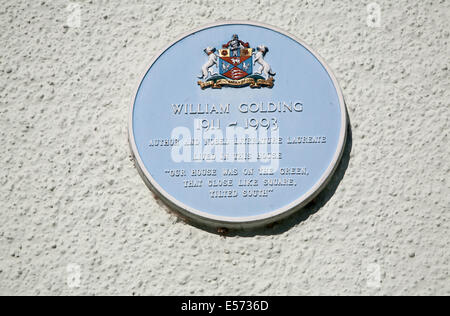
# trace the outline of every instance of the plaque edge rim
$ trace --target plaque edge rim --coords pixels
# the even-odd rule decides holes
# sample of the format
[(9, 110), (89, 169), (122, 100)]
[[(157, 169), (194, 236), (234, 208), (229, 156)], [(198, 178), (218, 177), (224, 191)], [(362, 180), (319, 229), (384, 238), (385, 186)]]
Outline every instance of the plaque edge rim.
[[(312, 200), (319, 195), (328, 184), (335, 172), (342, 158), (346, 144), (348, 133), (348, 113), (344, 96), (340, 85), (334, 73), (322, 56), (302, 40), (296, 36), (278, 27), (265, 23), (247, 20), (224, 20), (211, 23), (205, 24), (175, 37), (175, 39), (158, 51), (151, 59), (149, 65), (145, 70), (143, 75), (139, 76), (140, 80), (132, 101), (129, 112), (128, 125), (128, 139), (129, 145), (137, 170), (147, 187), (171, 209), (179, 213), (185, 221), (190, 219), (210, 227), (251, 228), (272, 223), (280, 220), (289, 216), (305, 207)], [(338, 144), (332, 160), (328, 167), (314, 186), (299, 198), (283, 207), (262, 215), (238, 217), (230, 217), (213, 215), (195, 209), (183, 203), (175, 198), (167, 192), (155, 181), (146, 168), (141, 158), (135, 142), (133, 127), (133, 116), (137, 95), (145, 78), (152, 67), (165, 52), (182, 40), (198, 32), (212, 28), (227, 25), (245, 25), (261, 27), (277, 32), (287, 37), (301, 45), (315, 57), (326, 71), (332, 82), (338, 96), (341, 115), (341, 127)]]

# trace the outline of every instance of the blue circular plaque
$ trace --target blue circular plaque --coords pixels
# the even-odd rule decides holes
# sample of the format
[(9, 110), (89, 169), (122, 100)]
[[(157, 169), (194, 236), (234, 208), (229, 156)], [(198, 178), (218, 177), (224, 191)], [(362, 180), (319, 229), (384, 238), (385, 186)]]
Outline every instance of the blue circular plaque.
[(304, 206), (322, 190), (334, 172), (341, 157), (345, 143), (347, 123), (346, 109), (341, 91), (334, 76), (322, 59), (301, 41), (273, 27), (255, 23), (232, 22), (211, 25), (191, 32), (175, 41), (153, 60), (139, 87), (131, 110), (129, 131), (131, 148), (141, 175), (151, 190), (183, 217), (218, 227), (240, 228), (270, 223), (288, 215)]

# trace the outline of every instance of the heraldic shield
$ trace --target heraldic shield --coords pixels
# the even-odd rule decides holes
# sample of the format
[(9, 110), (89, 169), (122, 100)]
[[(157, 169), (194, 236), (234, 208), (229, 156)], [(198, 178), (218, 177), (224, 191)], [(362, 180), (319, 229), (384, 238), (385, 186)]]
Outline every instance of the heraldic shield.
[[(238, 35), (234, 34), (228, 43), (223, 44), (221, 49), (217, 50), (213, 47), (208, 47), (203, 50), (208, 57), (207, 62), (203, 65), (201, 74), (198, 78), (205, 81), (198, 81), (198, 85), (203, 89), (209, 88), (220, 89), (224, 86), (238, 88), (249, 86), (252, 88), (258, 88), (265, 87), (272, 88), (274, 85), (274, 76), (276, 75), (272, 70), (271, 66), (266, 62), (264, 58), (269, 50), (267, 46), (261, 45), (256, 48), (251, 48), (249, 43), (240, 40)], [(256, 64), (260, 64), (260, 69), (256, 71), (253, 70)]]
[(253, 60), (252, 55), (254, 50), (250, 48), (246, 48), (244, 49), (238, 49), (233, 55), (231, 49), (223, 49), (219, 51), (219, 73), (223, 76), (233, 80), (238, 80), (247, 77), (253, 73)]

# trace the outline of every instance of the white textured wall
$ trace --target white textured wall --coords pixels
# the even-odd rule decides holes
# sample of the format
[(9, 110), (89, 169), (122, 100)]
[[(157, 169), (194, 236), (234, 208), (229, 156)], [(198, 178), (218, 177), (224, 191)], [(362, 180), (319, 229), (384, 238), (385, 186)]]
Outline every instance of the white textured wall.
[[(449, 1), (377, 1), (382, 10), (380, 28), (368, 27), (366, 6), (370, 1), (315, 1), (229, 0), (137, 1), (79, 1), (81, 20), (77, 26), (77, 5), (67, 10), (68, 1), (3, 0), (0, 5), (0, 217), (0, 294), (264, 294), (450, 294), (449, 262), (450, 258), (449, 215), (450, 208), (449, 81)], [(179, 34), (207, 23), (224, 19), (248, 19), (276, 25), (301, 38), (323, 56), (337, 75), (346, 99), (352, 128), (352, 135), (341, 166), (329, 187), (305, 211), (274, 227), (224, 238), (179, 222), (155, 201), (133, 166), (128, 148), (127, 129), (129, 105), (151, 57)]]

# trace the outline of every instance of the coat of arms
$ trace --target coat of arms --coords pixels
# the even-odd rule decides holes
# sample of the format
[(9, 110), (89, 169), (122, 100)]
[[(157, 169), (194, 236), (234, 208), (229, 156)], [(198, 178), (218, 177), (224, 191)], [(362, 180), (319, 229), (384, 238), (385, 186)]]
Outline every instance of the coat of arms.
[[(276, 74), (272, 71), (271, 67), (264, 59), (269, 50), (266, 46), (260, 45), (255, 49), (250, 47), (249, 43), (241, 41), (236, 33), (232, 36), (232, 40), (225, 44), (218, 50), (213, 47), (207, 47), (204, 51), (208, 57), (208, 61), (202, 66), (202, 74), (198, 77), (204, 81), (198, 81), (198, 85), (203, 89), (210, 88), (220, 89), (224, 86), (233, 87), (242, 87), (249, 86), (252, 88), (258, 88), (265, 87), (272, 88), (274, 85), (274, 77)], [(255, 73), (254, 68), (258, 63), (260, 67)]]

